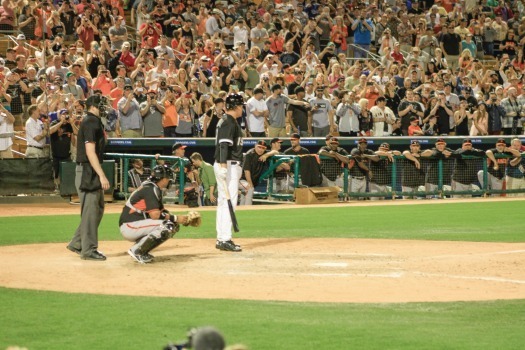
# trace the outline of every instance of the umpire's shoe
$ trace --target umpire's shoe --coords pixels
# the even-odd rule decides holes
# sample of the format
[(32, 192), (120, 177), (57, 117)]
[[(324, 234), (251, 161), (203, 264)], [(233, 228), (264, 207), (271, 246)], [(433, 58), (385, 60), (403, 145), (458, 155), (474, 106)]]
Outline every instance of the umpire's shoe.
[(81, 255), (81, 259), (86, 260), (106, 261), (106, 256), (100, 252), (96, 250), (94, 250), (94, 251), (87, 255)]
[(241, 246), (236, 244), (231, 240), (227, 241), (217, 241), (216, 244), (216, 249), (218, 249), (224, 251), (241, 252), (242, 250)]

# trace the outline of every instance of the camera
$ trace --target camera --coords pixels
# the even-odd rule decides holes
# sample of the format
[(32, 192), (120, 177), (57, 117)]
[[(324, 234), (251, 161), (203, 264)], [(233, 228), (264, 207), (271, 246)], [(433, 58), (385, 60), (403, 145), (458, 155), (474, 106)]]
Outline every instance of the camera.
[(360, 19), (362, 21), (365, 19), (364, 16), (361, 16)]
[(161, 81), (160, 84), (161, 87), (166, 87), (167, 83), (165, 81)]
[(65, 117), (65, 120), (69, 120), (70, 118), (69, 114), (68, 116), (67, 114)]

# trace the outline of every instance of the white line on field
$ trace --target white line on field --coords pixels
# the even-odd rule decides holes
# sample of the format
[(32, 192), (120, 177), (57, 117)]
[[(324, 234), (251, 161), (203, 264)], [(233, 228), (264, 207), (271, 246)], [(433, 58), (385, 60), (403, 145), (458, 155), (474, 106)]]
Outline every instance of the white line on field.
[(446, 274), (425, 273), (421, 272), (413, 272), (414, 274), (426, 277), (442, 277), (456, 279), (476, 280), (487, 281), (500, 282), (504, 283), (521, 284), (525, 284), (525, 280), (519, 280), (502, 278), (498, 277), (473, 276), (452, 275)]
[(477, 256), (482, 256), (499, 255), (516, 254), (525, 253), (525, 250), (512, 250), (510, 251), (488, 252), (478, 253), (474, 253), (452, 254), (431, 256), (429, 256), (425, 257), (425, 259), (448, 258), (464, 257)]

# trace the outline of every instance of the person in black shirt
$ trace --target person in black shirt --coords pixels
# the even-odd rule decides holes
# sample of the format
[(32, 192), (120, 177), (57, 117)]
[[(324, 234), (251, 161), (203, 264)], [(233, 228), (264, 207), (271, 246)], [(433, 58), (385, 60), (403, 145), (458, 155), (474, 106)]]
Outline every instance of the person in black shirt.
[(217, 123), (216, 141), (214, 170), (218, 186), (218, 200), (216, 220), (217, 236), (216, 248), (220, 250), (238, 252), (242, 251), (242, 247), (232, 242), (232, 222), (229, 211), (226, 197), (228, 192), (230, 196), (233, 207), (235, 209), (237, 202), (239, 183), (242, 173), (242, 169), (241, 164), (243, 156), (242, 145), (243, 145), (242, 134), (242, 130), (236, 119), (242, 117), (245, 103), (241, 95), (233, 93), (227, 96), (225, 101), (226, 109), (226, 115)]
[[(110, 184), (102, 169), (103, 154), (106, 142), (103, 126), (101, 122), (101, 112), (110, 105), (109, 101), (104, 97), (97, 95), (93, 95), (86, 100), (87, 112), (80, 125), (77, 141), (77, 162), (75, 183), (80, 200), (81, 208), (81, 221), (72, 239), (66, 248), (76, 253), (84, 260), (95, 260), (102, 261), (107, 259), (98, 249), (98, 228), (104, 212), (104, 191), (110, 189)], [(100, 181), (100, 186), (92, 186), (91, 188), (99, 187), (90, 191), (84, 190), (86, 184), (91, 185), (90, 182)], [(92, 174), (91, 179), (87, 177)]]
[[(436, 142), (434, 148), (422, 152), (421, 157), (429, 158), (430, 157), (434, 159), (430, 161), (427, 171), (427, 175), (425, 185), (425, 191), (433, 193), (434, 199), (438, 190), (443, 190), (439, 186), (439, 161), (442, 161), (442, 185), (451, 185), (451, 178), (454, 162), (451, 156), (453, 152), (450, 148), (446, 147), (446, 140), (440, 137)], [(432, 199), (432, 196), (427, 197)]]
[[(477, 173), (480, 168), (481, 170), (483, 166), (482, 164), (484, 155), (484, 151), (472, 148), (472, 141), (469, 139), (464, 139), (461, 148), (453, 152), (451, 157), (456, 159), (454, 169), (452, 175), (452, 191), (471, 191), (471, 186), (473, 183), (477, 183)], [(471, 197), (471, 195), (454, 195), (453, 198), (466, 198)], [(462, 156), (474, 156), (478, 158), (468, 158), (466, 159)]]
[(349, 153), (352, 157), (349, 164), (349, 193), (362, 193), (366, 192), (366, 188), (367, 178), (370, 177), (370, 161), (376, 162), (379, 160), (379, 156), (375, 154), (372, 150), (366, 148), (368, 141), (364, 138), (358, 139), (358, 146)]
[(67, 114), (67, 110), (64, 110), (60, 115), (58, 119), (54, 120), (50, 125), (50, 139), (52, 154), (52, 159), (55, 185), (58, 190), (59, 183), (59, 170), (60, 162), (64, 161), (66, 162), (71, 160), (70, 154), (73, 129), (70, 123), (75, 120)]
[[(370, 193), (385, 193), (388, 191), (387, 186), (392, 185), (392, 167), (393, 155), (401, 155), (400, 151), (391, 151), (389, 143), (382, 143), (375, 154), (380, 157), (377, 161), (370, 162)], [(384, 199), (386, 197), (379, 197), (373, 196), (369, 199), (374, 200)]]
[(343, 189), (343, 180), (342, 173), (343, 175), (342, 167), (350, 162), (347, 151), (339, 146), (338, 138), (328, 135), (326, 138), (327, 145), (320, 148), (318, 154), (324, 157), (320, 159), (320, 164), (323, 180), (323, 186), (338, 186)]
[[(401, 164), (402, 166), (402, 176), (401, 181), (403, 193), (415, 193), (419, 191), (419, 186), (423, 186), (425, 182), (425, 176), (424, 167), (421, 166), (421, 150), (419, 141), (413, 140), (410, 145), (410, 149), (403, 152), (405, 158)], [(403, 199), (414, 199), (415, 196), (409, 195), (403, 195)]]
[(128, 251), (128, 254), (139, 263), (150, 263), (154, 258), (149, 252), (172, 237), (180, 228), (179, 224), (188, 225), (188, 216), (182, 215), (173, 215), (164, 208), (162, 192), (170, 187), (173, 177), (173, 173), (168, 165), (157, 165), (153, 170), (149, 178), (138, 187), (131, 195), (125, 205), (120, 215), (119, 224), (120, 231), (124, 238), (135, 243)]

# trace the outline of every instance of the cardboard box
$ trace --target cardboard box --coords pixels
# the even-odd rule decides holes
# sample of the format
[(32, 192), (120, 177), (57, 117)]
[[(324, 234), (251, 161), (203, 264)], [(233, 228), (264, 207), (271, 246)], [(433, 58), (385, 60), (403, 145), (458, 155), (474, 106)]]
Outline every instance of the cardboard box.
[(296, 188), (294, 195), (296, 204), (319, 204), (338, 203), (338, 194), (341, 188), (337, 187), (312, 187), (310, 188)]

